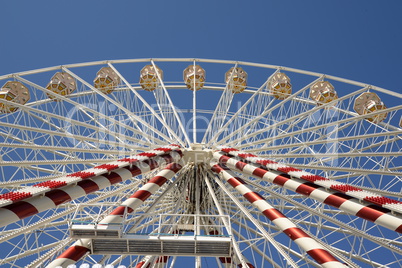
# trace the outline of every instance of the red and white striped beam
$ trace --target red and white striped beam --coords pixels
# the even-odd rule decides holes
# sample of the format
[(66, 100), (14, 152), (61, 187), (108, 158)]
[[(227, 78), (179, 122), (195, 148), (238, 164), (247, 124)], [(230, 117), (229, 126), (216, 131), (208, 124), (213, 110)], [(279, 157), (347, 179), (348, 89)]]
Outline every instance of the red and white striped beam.
[(71, 185), (52, 190), (47, 192), (42, 196), (37, 196), (2, 207), (0, 207), (0, 226), (4, 226), (9, 224), (39, 213), (49, 209), (55, 208), (59, 205), (70, 201), (110, 186), (111, 185), (130, 179), (135, 176), (145, 173), (162, 165), (180, 160), (182, 155), (181, 151), (174, 150), (164, 154), (141, 161), (137, 161), (129, 166), (113, 170), (108, 174), (80, 180), (76, 185)]
[[(155, 261), (155, 263), (153, 267), (158, 268), (164, 268), (167, 263), (170, 257), (171, 256), (158, 256)], [(154, 256), (146, 256), (134, 267), (137, 268), (150, 268), (151, 266), (149, 259)]]
[(136, 268), (149, 268), (150, 266), (149, 262), (148, 265), (144, 267), (144, 266), (146, 262), (142, 260), (142, 261), (138, 263), (135, 267)]
[(155, 266), (153, 267), (157, 268), (161, 268), (165, 267), (165, 266), (167, 263), (170, 257), (171, 256), (161, 256), (157, 257), (157, 258), (155, 262)]
[(162, 147), (149, 151), (141, 153), (131, 157), (117, 160), (88, 169), (63, 176), (30, 186), (25, 187), (17, 191), (7, 192), (9, 193), (0, 194), (0, 207), (8, 205), (25, 199), (44, 194), (52, 190), (74, 184), (89, 178), (94, 178), (94, 177), (109, 173), (114, 170), (124, 168), (129, 166), (136, 162), (148, 160), (154, 157), (165, 154), (173, 150), (177, 150), (181, 147), (178, 145), (172, 144), (167, 146)]
[(291, 176), (278, 171), (270, 171), (228, 156), (221, 152), (214, 152), (214, 158), (218, 160), (218, 161), (247, 175), (262, 179), (287, 189), (314, 199), (318, 201), (337, 208), (345, 212), (375, 223), (376, 224), (387, 228), (402, 234), (402, 218), (392, 214), (390, 210), (374, 205), (368, 204), (364, 204), (359, 200), (342, 193), (338, 193), (334, 191), (325, 189), (321, 187), (297, 178), (291, 178)]
[(71, 264), (75, 264), (78, 261), (84, 256), (89, 253), (89, 249), (91, 245), (91, 239), (80, 239), (75, 242), (73, 246), (70, 247), (65, 251), (56, 259), (46, 266), (46, 268), (53, 268), (66, 267)]
[(234, 263), (232, 258), (230, 257), (219, 257), (219, 260), (224, 268), (229, 268), (233, 267)]
[(219, 174), (221, 178), (225, 180), (242, 195), (255, 207), (283, 232), (287, 235), (302, 249), (324, 268), (343, 267), (347, 267), (335, 258), (317, 242), (306, 233), (295, 225), (295, 224), (279, 211), (271, 206), (262, 196), (257, 193), (252, 191), (243, 180), (235, 176), (235, 174), (224, 165), (220, 164), (211, 164), (212, 168), (211, 168), (215, 173)]
[(132, 212), (144, 203), (147, 198), (153, 194), (163, 186), (165, 182), (173, 178), (173, 176), (183, 167), (179, 164), (171, 163), (162, 170), (154, 177), (145, 184), (118, 207), (112, 211), (110, 215), (106, 216), (99, 224), (111, 224), (122, 223), (124, 219), (124, 215)]
[[(118, 207), (112, 211), (110, 215), (106, 216), (103, 220), (99, 222), (99, 225), (122, 223), (124, 219), (124, 214), (132, 212), (141, 205), (143, 204), (146, 199), (157, 191), (164, 183), (172, 178), (182, 167), (181, 165), (172, 162), (159, 172), (150, 180), (126, 200)], [(71, 264), (74, 264), (89, 252), (91, 247), (91, 239), (79, 239), (69, 248), (65, 251), (56, 259), (47, 266), (47, 268), (54, 268), (59, 266), (66, 267)]]
[[(149, 268), (150, 266), (150, 259), (153, 257), (150, 255), (146, 256), (134, 267), (137, 268)], [(144, 266), (145, 265), (147, 266)]]
[(402, 214), (402, 202), (397, 200), (382, 196), (378, 194), (344, 183), (336, 181), (298, 169), (292, 167), (285, 164), (262, 158), (256, 155), (240, 151), (233, 148), (222, 148), (221, 151), (233, 156), (239, 157), (256, 164), (260, 165), (269, 170), (275, 170), (280, 172), (312, 183), (324, 188), (334, 190), (363, 201), (365, 201), (382, 207)]
[[(255, 268), (251, 263), (247, 261), (246, 264), (247, 266), (244, 268)], [(244, 266), (241, 264), (240, 264), (237, 266), (241, 268)]]

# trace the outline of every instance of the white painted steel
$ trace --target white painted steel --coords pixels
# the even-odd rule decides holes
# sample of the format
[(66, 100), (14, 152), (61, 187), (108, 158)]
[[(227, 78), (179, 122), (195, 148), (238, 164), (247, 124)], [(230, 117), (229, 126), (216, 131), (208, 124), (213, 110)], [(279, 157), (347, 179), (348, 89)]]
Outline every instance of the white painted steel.
[[(288, 175), (315, 174), (359, 187), (366, 192), (350, 192), (351, 196), (360, 199), (385, 196), (401, 201), (402, 173), (402, 130), (400, 126), (402, 93), (338, 77), (281, 66), (237, 61), (185, 58), (147, 59), (149, 58), (99, 61), (50, 67), (0, 76), (2, 82), (13, 80), (22, 82), (30, 90), (31, 100), (24, 105), (16, 104), (18, 112), (0, 115), (0, 195), (10, 191), (22, 195), (25, 190), (34, 190), (31, 185), (62, 177), (67, 174), (85, 170), (102, 172), (108, 169), (94, 167), (101, 164), (117, 164), (116, 160), (152, 150), (162, 145), (179, 144), (187, 157), (174, 183), (167, 183), (138, 208), (136, 212), (156, 215), (152, 217), (144, 215), (127, 219), (127, 229), (133, 232), (146, 232), (162, 216), (168, 214), (202, 214), (231, 215), (225, 229), (232, 229), (234, 259), (245, 267), (249, 261), (255, 267), (320, 266), (298, 248), (292, 246), (288, 238), (273, 224), (259, 217), (256, 209), (247, 203), (243, 197), (222, 184), (216, 183), (209, 170), (210, 152), (222, 146), (233, 147), (279, 162), (275, 167), (290, 166), (306, 170)], [(322, 203), (330, 194), (324, 190), (314, 191), (315, 201), (251, 176), (241, 175), (244, 180), (295, 224), (319, 239), (320, 244), (342, 261), (353, 266), (379, 266), (402, 267), (401, 235), (388, 232), (382, 225), (397, 229), (392, 220), (399, 216), (400, 204), (387, 204), (382, 207), (395, 210), (380, 217), (373, 223), (353, 216)], [(54, 207), (45, 193), (39, 191), (34, 204), (42, 212), (21, 220), (8, 210), (2, 218), (16, 222), (1, 228), (0, 247), (7, 245), (7, 253), (0, 253), (0, 266), (33, 267), (47, 264), (72, 244), (58, 241), (69, 241), (67, 223), (72, 219), (88, 222), (99, 222), (127, 197), (134, 189), (138, 189), (161, 169), (158, 169), (131, 181), (110, 186), (105, 179), (98, 177), (97, 184), (101, 190), (87, 194), (83, 191), (66, 190), (76, 200)], [(388, 115), (384, 122), (373, 124), (364, 119), (383, 111), (367, 115), (359, 115), (353, 110), (354, 98), (365, 92), (376, 92), (385, 103)], [(138, 82), (139, 70), (148, 64), (158, 64), (166, 73), (157, 94), (143, 91)], [(277, 100), (266, 89), (266, 81), (279, 70), (291, 79), (294, 93), (283, 101)], [(51, 77), (60, 70), (72, 74), (78, 87), (71, 95), (61, 96), (53, 93), (45, 88)], [(106, 66), (112, 68), (123, 82), (111, 93), (105, 95), (91, 85), (98, 69)], [(339, 98), (334, 102), (316, 106), (316, 101), (309, 98), (309, 86), (316, 81), (331, 81)], [(223, 79), (225, 72), (234, 66), (242, 67), (248, 74), (248, 88), (239, 94), (228, 93)], [(201, 91), (190, 92), (182, 80), (182, 71), (189, 65), (199, 65), (205, 69), (207, 79)], [(77, 264), (137, 264), (142, 260), (141, 256), (109, 256), (85, 256)], [(205, 261), (211, 266), (228, 267), (227, 260), (204, 260), (200, 255), (189, 266), (203, 266)], [(362, 205), (348, 200), (341, 208), (353, 212)], [(168, 259), (165, 267), (174, 267), (181, 262), (180, 257)], [(138, 168), (145, 173), (154, 163), (150, 162)], [(4, 198), (0, 203), (8, 207), (14, 201)], [(289, 189), (296, 189), (297, 185), (288, 181), (285, 186)], [(67, 177), (61, 180), (74, 184), (76, 179)], [(189, 218), (176, 219), (183, 227)], [(275, 222), (284, 228), (290, 228), (279, 219)], [(331, 187), (329, 183), (322, 181), (316, 185)], [(196, 231), (203, 234), (203, 227), (197, 224)], [(117, 171), (123, 177), (129, 177), (128, 172)], [(257, 201), (255, 207), (263, 209), (264, 205)], [(146, 263), (154, 264), (155, 258), (148, 259)], [(197, 221), (201, 224), (205, 220), (200, 216)], [(55, 100), (48, 99), (47, 94), (54, 96)], [(203, 144), (196, 144), (198, 138)], [(0, 99), (0, 104), (8, 102)]]

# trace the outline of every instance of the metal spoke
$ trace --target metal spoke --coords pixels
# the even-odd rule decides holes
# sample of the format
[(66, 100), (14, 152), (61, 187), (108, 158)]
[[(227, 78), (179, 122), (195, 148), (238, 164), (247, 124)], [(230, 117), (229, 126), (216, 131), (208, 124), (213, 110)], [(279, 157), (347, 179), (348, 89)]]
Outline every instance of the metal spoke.
[(74, 265), (123, 265), (133, 267), (249, 267), (366, 267), (398, 267), (402, 265), (402, 198), (400, 191), (402, 184), (402, 93), (325, 74), (274, 65), (236, 61), (186, 58), (111, 60), (63, 65), (0, 76), (0, 178), (0, 266), (11, 267), (52, 267)]

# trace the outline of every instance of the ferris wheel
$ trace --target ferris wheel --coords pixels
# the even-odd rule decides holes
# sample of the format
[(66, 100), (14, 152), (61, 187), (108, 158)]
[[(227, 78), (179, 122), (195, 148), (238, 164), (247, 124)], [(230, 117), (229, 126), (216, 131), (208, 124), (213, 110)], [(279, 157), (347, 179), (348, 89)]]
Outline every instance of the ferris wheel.
[(0, 267), (13, 267), (231, 267), (402, 267), (402, 94), (374, 86), (328, 75), (279, 66), (236, 61), (173, 58), (116, 60), (65, 65), (0, 76), (0, 250)]

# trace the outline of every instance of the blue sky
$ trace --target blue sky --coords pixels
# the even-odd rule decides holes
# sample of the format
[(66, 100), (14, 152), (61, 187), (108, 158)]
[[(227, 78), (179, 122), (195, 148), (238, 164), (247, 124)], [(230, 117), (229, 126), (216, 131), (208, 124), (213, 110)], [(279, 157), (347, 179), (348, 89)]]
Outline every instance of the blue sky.
[(20, 71), (64, 64), (108, 59), (176, 57), (212, 58), (267, 63), (326, 73), (402, 92), (402, 29), (402, 2), (397, 0), (377, 1), (370, 0), (360, 1), (321, 1), (316, 0), (298, 1), (206, 1), (186, 1), (182, 0), (164, 1), (59, 1), (1, 1), (0, 29), (3, 37), (0, 43), (0, 75)]
[[(82, 0), (4, 1), (0, 3), (0, 29), (2, 37), (0, 43), (0, 75), (16, 72), (64, 64), (113, 59), (146, 58), (205, 58), (246, 61), (279, 65), (328, 74), (374, 85), (402, 93), (402, 0), (357, 0), (353, 1), (297, 0), (213, 1), (209, 0), (199, 1), (177, 0), (131, 1), (127, 0), (107, 1)], [(395, 99), (382, 100), (394, 106), (398, 104)]]

